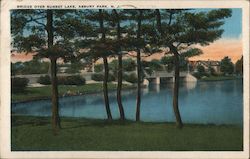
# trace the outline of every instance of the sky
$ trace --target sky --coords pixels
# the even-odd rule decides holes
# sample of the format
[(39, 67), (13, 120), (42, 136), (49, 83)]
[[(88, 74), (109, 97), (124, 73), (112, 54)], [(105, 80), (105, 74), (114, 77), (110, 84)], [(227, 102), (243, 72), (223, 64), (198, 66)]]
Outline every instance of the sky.
[[(225, 20), (225, 24), (220, 28), (224, 29), (224, 31), (221, 38), (213, 43), (205, 47), (196, 46), (203, 50), (203, 54), (202, 55), (191, 58), (189, 59), (192, 60), (221, 60), (223, 57), (228, 56), (231, 58), (234, 63), (239, 59), (241, 58), (243, 52), (242, 47), (242, 10), (238, 8), (234, 8), (233, 10), (232, 8), (232, 16), (226, 19)], [(198, 11), (204, 11), (209, 10), (211, 9), (202, 9)]]
[[(226, 56), (230, 57), (234, 63), (239, 59), (241, 58), (243, 50), (242, 49), (242, 9), (238, 8), (233, 8), (232, 11), (232, 16), (228, 18), (225, 19), (225, 24), (221, 27), (224, 31), (221, 38), (207, 46), (203, 47), (202, 47), (198, 45), (196, 47), (200, 48), (203, 52), (203, 54), (202, 55), (190, 58), (189, 60), (196, 60), (194, 61), (201, 60), (217, 60), (219, 61)], [(32, 59), (32, 55), (27, 55), (27, 56), (20, 54), (22, 55), (18, 55), (12, 56), (12, 61), (14, 62), (19, 61), (23, 61)], [(210, 9), (196, 9), (195, 12), (206, 11), (212, 10)]]

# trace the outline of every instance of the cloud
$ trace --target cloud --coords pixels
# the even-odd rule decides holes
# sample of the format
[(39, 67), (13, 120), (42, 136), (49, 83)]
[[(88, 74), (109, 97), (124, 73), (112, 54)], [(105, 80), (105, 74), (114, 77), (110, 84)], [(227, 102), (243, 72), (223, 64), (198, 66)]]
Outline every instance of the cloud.
[(200, 60), (220, 60), (226, 56), (229, 56), (232, 60), (234, 63), (239, 59), (240, 59), (243, 53), (242, 44), (242, 40), (240, 39), (223, 39), (216, 41), (209, 45), (204, 47), (200, 46), (196, 46), (199, 47), (201, 50), (202, 48), (203, 53), (202, 55), (190, 58), (189, 60), (195, 60), (193, 61)]

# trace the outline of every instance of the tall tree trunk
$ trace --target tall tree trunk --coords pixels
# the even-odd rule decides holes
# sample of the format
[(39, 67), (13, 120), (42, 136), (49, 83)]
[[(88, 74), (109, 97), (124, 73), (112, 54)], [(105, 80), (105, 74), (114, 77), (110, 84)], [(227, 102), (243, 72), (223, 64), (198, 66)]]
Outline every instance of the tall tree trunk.
[(108, 91), (108, 81), (109, 71), (107, 57), (103, 57), (104, 69), (104, 75), (103, 88), (104, 98), (106, 110), (107, 114), (108, 120), (112, 120), (112, 116), (111, 114), (109, 102)]
[(137, 93), (136, 108), (136, 121), (140, 121), (140, 112), (141, 96), (141, 62), (140, 49), (137, 49), (137, 81), (138, 79), (137, 84)]
[(176, 123), (178, 128), (182, 128), (183, 126), (182, 120), (180, 115), (178, 103), (179, 91), (179, 79), (180, 81), (179, 76), (180, 73), (179, 68), (179, 55), (178, 53), (174, 53), (175, 70), (174, 84), (173, 101), (173, 107), (176, 119)]
[(119, 54), (118, 57), (118, 74), (117, 72), (118, 76), (117, 74), (118, 78), (117, 93), (117, 100), (120, 113), (120, 118), (121, 120), (125, 120), (125, 115), (122, 103), (121, 95), (122, 85), (122, 77), (123, 75), (122, 68), (123, 70), (122, 65), (122, 54)]
[[(182, 128), (183, 126), (182, 120), (180, 115), (178, 103), (179, 91), (179, 73), (180, 75), (179, 66), (179, 54), (176, 48), (171, 44), (167, 44), (170, 49), (170, 51), (174, 54), (175, 72), (174, 83), (173, 100), (173, 107), (176, 119), (176, 123), (178, 128)], [(157, 28), (161, 36), (163, 36), (162, 28), (161, 23), (161, 14), (159, 10), (159, 9), (156, 10)], [(168, 24), (169, 26), (171, 22), (171, 17)], [(172, 17), (172, 14), (171, 15)]]
[[(140, 46), (137, 46), (137, 81), (138, 79), (137, 84), (137, 92), (136, 109), (136, 121), (140, 121), (140, 113), (141, 97), (141, 59), (140, 50)], [(139, 15), (137, 23), (138, 27), (137, 32), (137, 39), (138, 41), (141, 40), (141, 28), (142, 14), (143, 14), (142, 10), (139, 10)]]
[[(120, 52), (119, 51), (118, 56), (118, 69), (117, 76), (118, 80), (117, 89), (117, 101), (119, 109), (120, 114), (120, 118), (121, 120), (125, 120), (125, 116), (124, 109), (122, 103), (122, 97), (121, 93), (122, 87), (122, 78), (123, 74), (122, 59), (122, 53)], [(121, 32), (120, 21), (119, 16), (116, 10), (113, 10), (117, 19), (118, 19), (117, 24), (117, 38), (120, 43), (121, 36)], [(121, 47), (119, 46), (120, 47), (119, 50), (120, 51), (121, 51)]]
[[(51, 76), (52, 94), (52, 126), (54, 134), (57, 134), (60, 127), (60, 123), (58, 105), (59, 105), (58, 98), (58, 92), (57, 75), (57, 70), (56, 57), (52, 57), (54, 56), (52, 54), (50, 59), (51, 63), (50, 66), (51, 72)], [(47, 10), (47, 25), (46, 27), (48, 35), (48, 48), (51, 48), (53, 45), (54, 36), (53, 33), (53, 11), (51, 10)]]
[[(103, 86), (104, 100), (107, 114), (108, 120), (112, 120), (112, 117), (110, 109), (108, 93), (108, 82), (109, 70), (107, 58), (104, 54), (102, 58), (103, 58), (104, 68), (104, 75)], [(101, 33), (102, 38), (101, 36), (101, 39), (104, 44), (106, 40), (105, 28), (104, 30), (104, 25), (103, 10), (101, 9), (99, 9), (99, 19), (100, 17), (99, 21)]]
[(59, 111), (58, 93), (58, 89), (57, 74), (57, 67), (56, 60), (55, 58), (51, 58), (51, 77), (52, 93), (52, 97), (51, 95), (52, 99), (52, 125), (54, 133), (55, 134), (57, 134), (59, 129), (61, 128), (60, 122)]

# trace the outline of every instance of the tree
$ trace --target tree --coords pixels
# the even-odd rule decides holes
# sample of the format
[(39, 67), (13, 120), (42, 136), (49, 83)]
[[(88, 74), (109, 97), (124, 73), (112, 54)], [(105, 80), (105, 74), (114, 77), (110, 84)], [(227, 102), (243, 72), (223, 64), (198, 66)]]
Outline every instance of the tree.
[[(59, 10), (55, 11), (56, 10), (13, 10), (11, 14), (11, 32), (13, 40), (12, 44), (13, 50), (17, 50), (19, 52), (24, 52), (28, 53), (35, 52), (37, 58), (47, 58), (50, 60), (51, 80), (51, 85), (52, 115), (52, 126), (54, 134), (56, 135), (61, 126), (60, 124), (59, 111), (58, 91), (57, 76), (57, 59), (61, 58), (72, 57), (73, 53), (71, 46), (64, 37), (57, 32), (61, 25), (57, 25), (56, 21), (60, 21), (60, 18), (58, 18)], [(66, 10), (63, 14), (66, 14)], [(55, 39), (61, 39), (56, 41)]]
[(234, 67), (233, 63), (232, 63), (230, 58), (227, 56), (223, 58), (220, 63), (221, 67), (220, 65), (220, 70), (223, 74), (224, 72), (224, 75), (231, 74), (234, 72)]
[(117, 101), (119, 109), (120, 114), (120, 118), (121, 120), (125, 120), (124, 107), (123, 109), (122, 100), (122, 95), (121, 95), (123, 75), (123, 65), (122, 58), (123, 54), (122, 47), (122, 29), (121, 24), (123, 20), (126, 20), (126, 18), (125, 14), (123, 14), (122, 10), (117, 11), (119, 10), (113, 9), (115, 10), (112, 10), (110, 21), (111, 21), (112, 26), (115, 26), (116, 36), (115, 47), (118, 47), (115, 49), (115, 53), (118, 57), (117, 77), (117, 83), (118, 81), (117, 88)]
[[(176, 123), (178, 128), (182, 128), (183, 124), (180, 114), (178, 102), (179, 90), (179, 79), (180, 65), (179, 67), (180, 55), (184, 52), (191, 52), (200, 53), (201, 51), (193, 46), (194, 44), (207, 45), (212, 42), (218, 39), (224, 31), (219, 27), (224, 24), (223, 19), (231, 16), (231, 10), (227, 9), (221, 9), (213, 10), (206, 12), (194, 12), (190, 10), (170, 9), (162, 10), (157, 9), (155, 13), (158, 33), (159, 43), (160, 44), (168, 48), (171, 53), (173, 54), (174, 58), (175, 73), (174, 76), (173, 107), (176, 119)], [(165, 14), (166, 16), (162, 16)]]
[(205, 69), (202, 65), (198, 65), (197, 68), (198, 73), (202, 76), (205, 75)]
[[(103, 90), (105, 104), (108, 120), (112, 120), (112, 116), (109, 103), (108, 88), (109, 70), (108, 61), (107, 57), (113, 54), (113, 49), (111, 40), (106, 38), (107, 28), (105, 28), (105, 20), (109, 19), (108, 18), (108, 15), (106, 11), (102, 9), (97, 10), (99, 11), (94, 11), (88, 10), (87, 14), (85, 11), (85, 18), (90, 21), (91, 21), (93, 26), (95, 29), (94, 31), (98, 33), (94, 38), (94, 39), (90, 44), (93, 46), (90, 46), (90, 51), (89, 49), (88, 55), (91, 59), (95, 59), (102, 58), (103, 60), (104, 71)], [(100, 24), (97, 27), (96, 24)], [(101, 38), (98, 38), (100, 34)]]
[(237, 60), (236, 64), (235, 65), (235, 70), (236, 74), (241, 75), (243, 75), (243, 57), (242, 55), (241, 59)]
[(141, 83), (143, 79), (142, 75), (142, 69), (143, 71), (141, 59), (142, 53), (146, 53), (150, 50), (148, 46), (150, 45), (153, 40), (151, 39), (155, 36), (151, 36), (152, 34), (153, 33), (149, 31), (153, 31), (152, 26), (154, 26), (150, 24), (150, 19), (154, 18), (153, 12), (152, 10), (144, 9), (140, 9), (136, 10), (127, 10), (127, 14), (129, 15), (129, 20), (133, 21), (135, 23), (130, 26), (130, 29), (129, 34), (130, 42), (128, 42), (132, 50), (136, 52), (137, 75), (137, 86), (136, 107), (136, 121), (140, 121), (140, 115), (141, 95)]

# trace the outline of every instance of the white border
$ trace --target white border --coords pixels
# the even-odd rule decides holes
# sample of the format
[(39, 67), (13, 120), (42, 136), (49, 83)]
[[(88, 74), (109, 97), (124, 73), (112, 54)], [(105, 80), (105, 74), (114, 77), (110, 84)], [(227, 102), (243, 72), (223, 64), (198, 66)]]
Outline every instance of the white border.
[[(0, 59), (1, 69), (1, 113), (0, 120), (1, 118), (1, 151), (0, 158), (189, 158), (229, 158), (233, 159), (242, 158), (249, 158), (249, 34), (249, 2), (247, 1), (236, 0), (232, 1), (228, 0), (206, 0), (184, 1), (162, 0), (152, 1), (139, 0), (135, 1), (120, 0), (104, 1), (88, 1), (52, 0), (21, 0), (17, 1), (11, 0), (2, 0), (1, 11), (1, 55)], [(17, 5), (46, 5), (74, 5), (78, 6), (79, 4), (86, 5), (100, 4), (109, 6), (113, 5), (116, 6), (134, 6), (138, 8), (243, 8), (243, 15), (242, 19), (243, 25), (242, 35), (243, 41), (244, 71), (244, 151), (152, 151), (154, 152), (146, 151), (105, 151), (62, 151), (58, 152), (54, 151), (33, 151), (11, 152), (10, 145), (10, 71), (10, 16), (9, 9), (17, 9)]]

